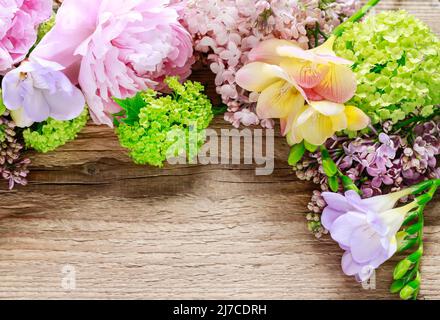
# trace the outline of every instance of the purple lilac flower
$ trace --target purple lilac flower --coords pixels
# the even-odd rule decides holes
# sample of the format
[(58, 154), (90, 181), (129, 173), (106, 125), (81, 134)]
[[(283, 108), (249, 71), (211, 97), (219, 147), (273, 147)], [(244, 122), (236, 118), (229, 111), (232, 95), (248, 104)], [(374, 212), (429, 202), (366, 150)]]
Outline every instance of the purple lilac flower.
[(29, 173), (28, 167), (30, 163), (30, 159), (22, 157), (23, 145), (18, 141), (15, 129), (15, 123), (10, 119), (8, 110), (2, 115), (0, 115), (0, 179), (4, 179), (8, 181), (9, 189), (12, 189), (16, 184), (25, 185), (27, 184), (27, 176)]
[[(440, 153), (440, 125), (435, 120), (417, 125), (407, 132), (407, 137), (394, 134), (388, 134), (382, 133), (377, 137), (367, 135), (353, 139), (345, 137), (335, 137), (329, 140), (326, 146), (334, 160), (342, 171), (355, 182), (363, 192), (363, 197), (369, 197), (401, 189), (427, 179), (435, 178), (440, 174), (437, 166)], [(297, 176), (304, 180), (312, 180), (316, 183), (321, 185), (322, 190), (328, 190), (325, 176), (322, 169), (320, 152), (307, 153), (295, 169)]]

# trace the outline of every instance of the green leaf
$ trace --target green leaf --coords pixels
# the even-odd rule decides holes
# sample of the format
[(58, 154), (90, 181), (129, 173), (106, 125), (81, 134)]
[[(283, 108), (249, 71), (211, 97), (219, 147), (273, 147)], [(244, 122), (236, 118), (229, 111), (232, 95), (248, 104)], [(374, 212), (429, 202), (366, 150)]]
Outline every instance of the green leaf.
[(405, 280), (401, 279), (397, 280), (395, 280), (392, 284), (390, 288), (390, 292), (393, 293), (398, 293), (406, 284)]
[(2, 91), (0, 88), (0, 115), (2, 115), (6, 110), (6, 108), (4, 104), (3, 105), (2, 95)]
[(413, 247), (417, 242), (417, 238), (412, 238), (410, 239), (406, 239), (402, 241), (399, 245), (398, 250), (398, 252), (402, 252), (407, 250)]
[(418, 250), (410, 255), (409, 254), (408, 258), (407, 258), (410, 262), (415, 263), (421, 258), (423, 254), (423, 249), (421, 245)]
[(423, 223), (419, 222), (408, 227), (405, 231), (410, 235), (412, 235), (418, 233), (423, 227)]
[(315, 145), (308, 143), (310, 142), (304, 141), (304, 145), (306, 150), (313, 153), (314, 152), (320, 147)]
[(338, 173), (338, 169), (332, 158), (331, 158), (329, 153), (327, 149), (324, 147), (321, 148), (322, 161), (322, 165), (325, 173), (328, 177), (332, 177), (336, 175)]
[(329, 177), (333, 177), (334, 176), (338, 173), (338, 169), (336, 165), (332, 159), (330, 158), (325, 158), (327, 159), (323, 159), (322, 163), (325, 174)]
[(305, 152), (305, 147), (303, 143), (301, 143), (293, 146), (290, 151), (288, 159), (288, 164), (291, 166), (295, 166), (302, 158)]
[(221, 115), (225, 113), (228, 109), (228, 106), (224, 104), (222, 104), (216, 107), (213, 107), (212, 109), (214, 116)]
[(421, 205), (426, 205), (428, 203), (432, 200), (432, 196), (430, 194), (426, 193), (427, 194), (423, 194), (417, 197), (415, 200), (416, 201), (418, 205), (423, 206)]
[(338, 192), (339, 188), (339, 183), (338, 178), (337, 176), (333, 176), (328, 178), (329, 188), (330, 186), (331, 191), (336, 192)]
[(352, 190), (360, 194), (361, 194), (361, 192), (357, 186), (355, 184), (352, 179), (351, 180), (348, 176), (342, 175), (340, 175), (341, 180), (345, 191)]
[[(131, 98), (123, 99), (114, 99), (117, 104), (125, 111), (125, 118), (121, 121), (125, 123), (125, 124), (132, 125), (139, 121), (139, 111), (147, 105), (139, 92), (137, 95)], [(119, 112), (116, 116), (120, 116)]]
[(418, 217), (418, 213), (417, 211), (413, 211), (409, 213), (405, 219), (402, 225), (407, 225), (411, 222)]

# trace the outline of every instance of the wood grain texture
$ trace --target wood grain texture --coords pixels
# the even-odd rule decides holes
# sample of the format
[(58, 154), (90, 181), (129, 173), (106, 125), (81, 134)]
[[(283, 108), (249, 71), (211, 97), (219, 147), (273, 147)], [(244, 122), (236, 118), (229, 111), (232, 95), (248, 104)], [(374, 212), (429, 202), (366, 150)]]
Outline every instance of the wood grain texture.
[[(185, 298), (292, 299), (385, 299), (394, 298), (388, 292), (394, 260), (385, 264), (377, 273), (377, 286), (375, 290), (365, 290), (351, 278), (345, 277), (340, 270), (341, 251), (331, 239), (316, 240), (306, 229), (304, 214), (314, 186), (297, 180), (286, 162), (288, 148), (283, 139), (276, 136), (276, 170), (272, 176), (256, 176), (253, 165), (167, 166), (162, 169), (133, 165), (119, 145), (111, 130), (90, 125), (76, 140), (56, 152), (45, 155), (32, 155), (33, 165), (29, 186), (9, 192), (0, 186), (0, 298), (36, 299), (43, 298), (114, 298), (181, 299)], [(440, 299), (440, 205), (437, 201), (427, 209), (426, 252), (423, 262), (423, 282), (421, 298)], [(383, 0), (380, 9), (405, 8), (425, 21), (440, 34), (440, 1), (399, 1)], [(66, 265), (75, 266), (77, 289), (69, 291), (62, 288), (62, 268)], [(205, 72), (198, 72), (192, 77), (205, 83), (213, 95), (214, 89)], [(215, 119), (212, 128), (230, 128), (222, 119)]]

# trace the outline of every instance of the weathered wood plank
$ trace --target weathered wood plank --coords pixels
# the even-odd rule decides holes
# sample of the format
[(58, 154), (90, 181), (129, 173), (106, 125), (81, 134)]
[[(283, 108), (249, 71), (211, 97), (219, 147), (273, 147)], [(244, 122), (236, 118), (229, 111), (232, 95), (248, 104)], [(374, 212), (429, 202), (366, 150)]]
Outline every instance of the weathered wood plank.
[[(307, 231), (304, 216), (310, 195), (315, 186), (297, 180), (286, 163), (288, 148), (282, 138), (276, 137), (275, 172), (270, 176), (256, 176), (253, 165), (167, 166), (162, 169), (133, 165), (119, 145), (112, 131), (104, 127), (89, 126), (78, 139), (54, 153), (32, 156), (34, 161), (29, 186), (9, 192), (0, 186), (0, 298), (217, 298), (384, 299), (393, 298), (388, 292), (393, 261), (389, 262), (377, 273), (377, 290), (365, 290), (352, 279), (344, 276), (340, 270), (341, 249), (329, 239), (317, 240)], [(427, 209), (426, 248), (423, 266), (422, 298), (440, 299), (440, 238), (439, 201)], [(389, 1), (383, 0), (380, 9), (404, 8), (420, 17), (440, 34), (440, 1)], [(61, 288), (62, 269), (67, 264), (76, 268), (77, 289), (70, 291)], [(215, 93), (211, 77), (201, 70), (192, 77), (204, 82), (213, 97)], [(230, 128), (220, 119), (216, 119), (212, 128)]]

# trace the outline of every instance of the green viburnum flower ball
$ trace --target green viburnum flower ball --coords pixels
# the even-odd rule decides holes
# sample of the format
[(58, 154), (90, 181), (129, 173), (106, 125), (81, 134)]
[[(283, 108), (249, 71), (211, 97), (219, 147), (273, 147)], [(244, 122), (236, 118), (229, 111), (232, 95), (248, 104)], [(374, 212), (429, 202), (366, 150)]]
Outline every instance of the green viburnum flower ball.
[(404, 119), (411, 115), (420, 115), (426, 118), (434, 113), (440, 103), (440, 41), (427, 25), (404, 11), (389, 11), (368, 17), (364, 22), (347, 24), (343, 35), (337, 39), (334, 47), (336, 54), (354, 62), (353, 69), (357, 76), (358, 82), (357, 92), (351, 102), (366, 112), (372, 119), (373, 124), (390, 120), (395, 123)]
[(32, 148), (41, 153), (46, 153), (54, 150), (70, 141), (75, 139), (77, 135), (86, 125), (89, 117), (87, 108), (86, 107), (79, 117), (69, 121), (60, 121), (49, 118), (45, 123), (38, 124), (36, 129), (29, 128), (23, 131), (23, 137), (27, 148)]
[(198, 82), (186, 81), (182, 86), (176, 77), (169, 77), (165, 81), (169, 88), (174, 91), (171, 95), (162, 96), (157, 92), (150, 90), (140, 93), (136, 97), (124, 100), (117, 100), (118, 104), (124, 109), (122, 118), (115, 128), (121, 145), (130, 150), (129, 154), (136, 164), (147, 164), (162, 167), (168, 156), (176, 157), (184, 154), (189, 158), (193, 158), (206, 140), (205, 130), (213, 119), (212, 105), (208, 97), (203, 93), (204, 87)]

